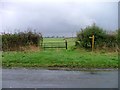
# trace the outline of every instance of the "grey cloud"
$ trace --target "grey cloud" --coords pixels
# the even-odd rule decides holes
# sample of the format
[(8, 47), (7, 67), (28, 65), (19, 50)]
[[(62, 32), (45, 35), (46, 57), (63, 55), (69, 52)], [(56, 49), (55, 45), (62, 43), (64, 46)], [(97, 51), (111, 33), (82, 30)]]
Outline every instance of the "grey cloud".
[(3, 17), (2, 20), (3, 27), (5, 30), (6, 26), (8, 29), (10, 26), (11, 30), (11, 31), (16, 28), (21, 28), (19, 29), (25, 30), (25, 28), (32, 27), (30, 28), (35, 28), (41, 32), (46, 36), (49, 35), (62, 35), (60, 36), (66, 35), (64, 36), (68, 35), (68, 36), (73, 34), (73, 32), (75, 36), (76, 32), (77, 31), (81, 29), (79, 28), (87, 27), (85, 26), (90, 25), (95, 22), (97, 25), (107, 30), (113, 30), (117, 29), (117, 23), (118, 17), (117, 8), (117, 2), (99, 3), (83, 3), (71, 2), (67, 1), (69, 2), (55, 3), (56, 2), (47, 3), (43, 2), (39, 3), (33, 3), (25, 2), (27, 3), (20, 2), (22, 3), (12, 2), (4, 2), (4, 6), (2, 12)]

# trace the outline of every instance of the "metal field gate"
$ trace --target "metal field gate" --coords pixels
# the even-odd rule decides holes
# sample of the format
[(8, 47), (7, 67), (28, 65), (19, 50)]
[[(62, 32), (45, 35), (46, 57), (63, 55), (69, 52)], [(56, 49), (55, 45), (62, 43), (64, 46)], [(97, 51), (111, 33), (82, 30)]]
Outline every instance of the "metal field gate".
[(45, 49), (46, 48), (63, 48), (67, 49), (67, 41), (63, 42), (49, 42), (43, 43), (42, 47)]

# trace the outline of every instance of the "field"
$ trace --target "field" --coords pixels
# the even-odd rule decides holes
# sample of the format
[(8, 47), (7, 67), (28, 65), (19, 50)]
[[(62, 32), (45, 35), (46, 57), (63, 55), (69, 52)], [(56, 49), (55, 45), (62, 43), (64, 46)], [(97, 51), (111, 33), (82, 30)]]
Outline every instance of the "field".
[[(88, 68), (86, 69), (95, 68), (101, 69), (106, 68), (118, 68), (118, 53), (116, 52), (110, 52), (112, 53), (100, 51), (95, 52), (87, 51), (83, 49), (77, 49), (75, 50), (71, 48), (75, 45), (75, 38), (67, 38), (68, 45), (68, 49), (57, 49), (59, 48), (53, 49), (49, 49), (43, 50), (43, 49), (32, 51), (21, 51), (23, 52), (17, 51), (17, 52), (15, 51), (3, 52), (2, 57), (2, 66), (5, 67), (9, 68), (16, 67), (25, 67), (42, 68), (59, 68), (57, 69), (64, 68), (77, 69)], [(64, 42), (63, 38), (44, 38), (43, 41), (43, 43), (50, 42)]]
[[(50, 42), (65, 42), (64, 38), (43, 38), (43, 43)], [(75, 39), (77, 38), (66, 38), (68, 45), (68, 49), (71, 49), (75, 44)]]

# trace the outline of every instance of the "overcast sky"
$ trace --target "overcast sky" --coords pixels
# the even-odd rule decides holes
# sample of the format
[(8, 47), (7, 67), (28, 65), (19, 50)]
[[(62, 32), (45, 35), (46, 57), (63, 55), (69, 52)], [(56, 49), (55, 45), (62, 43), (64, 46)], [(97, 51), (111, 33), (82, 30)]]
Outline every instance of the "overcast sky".
[(23, 31), (29, 28), (35, 29), (43, 34), (43, 36), (53, 36), (51, 35), (58, 36), (69, 36), (76, 35), (76, 31), (79, 31), (80, 29), (92, 24), (93, 23), (95, 23), (102, 28), (106, 30), (113, 31), (115, 31), (118, 27), (118, 0), (93, 0), (83, 0), (85, 1), (79, 0), (1, 0), (0, 3), (0, 28), (0, 32), (6, 31), (7, 32), (13, 32), (17, 31), (14, 29), (20, 29), (20, 31)]

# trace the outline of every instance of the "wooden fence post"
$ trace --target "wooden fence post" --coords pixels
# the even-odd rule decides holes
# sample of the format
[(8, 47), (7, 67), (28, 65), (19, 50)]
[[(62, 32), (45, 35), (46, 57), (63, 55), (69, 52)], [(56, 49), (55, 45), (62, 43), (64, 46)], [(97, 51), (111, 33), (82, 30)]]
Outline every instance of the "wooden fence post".
[(94, 38), (95, 38), (93, 34), (92, 37), (88, 37), (92, 39), (92, 53), (94, 49)]
[(65, 40), (66, 50), (67, 48), (67, 40)]

